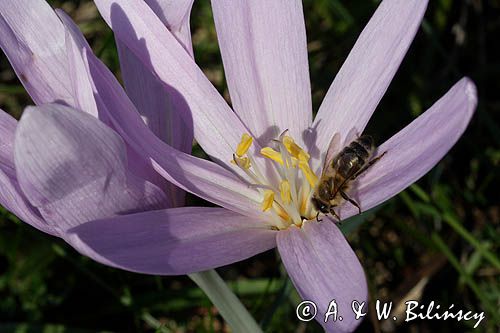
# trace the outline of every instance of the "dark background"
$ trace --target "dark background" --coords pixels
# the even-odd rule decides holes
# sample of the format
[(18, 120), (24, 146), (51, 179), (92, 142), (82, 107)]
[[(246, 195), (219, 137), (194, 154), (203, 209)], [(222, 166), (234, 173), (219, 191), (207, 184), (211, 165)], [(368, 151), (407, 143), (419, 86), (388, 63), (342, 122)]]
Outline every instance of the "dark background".
[[(395, 306), (410, 299), (417, 299), (423, 303), (436, 302), (446, 309), (453, 303), (456, 308), (485, 313), (486, 318), (476, 330), (472, 329), (474, 321), (415, 320), (409, 323), (377, 321), (372, 310), (359, 328), (359, 332), (496, 332), (500, 327), (500, 261), (498, 257), (500, 240), (499, 172), (500, 152), (500, 54), (498, 46), (500, 33), (500, 1), (462, 0), (431, 0), (422, 25), (399, 71), (366, 130), (381, 143), (423, 112), (463, 76), (470, 76), (478, 88), (479, 106), (466, 132), (449, 154), (430, 172), (410, 188), (380, 207), (344, 224), (346, 229), (353, 229), (348, 238), (364, 266), (370, 286), (371, 300), (393, 301)], [(0, 332), (225, 332), (229, 330), (207, 298), (187, 277), (159, 277), (134, 274), (102, 266), (80, 255), (60, 240), (41, 233), (23, 223), (0, 207)], [(377, 6), (378, 1), (305, 0), (304, 7), (307, 27), (313, 100), (316, 109), (357, 37)], [(304, 325), (295, 318), (295, 307), (300, 300), (285, 274), (275, 252), (271, 251), (246, 261), (218, 269), (219, 273), (227, 280), (267, 332), (322, 332), (315, 322)], [(208, 0), (196, 0), (191, 19), (196, 60), (219, 90), (228, 96)], [(112, 33), (100, 18), (91, 1), (51, 1), (54, 7), (63, 7), (79, 24), (97, 54), (119, 75), (117, 55)], [(18, 118), (25, 106), (32, 103), (12, 71), (5, 57), (0, 55), (0, 107)], [(191, 205), (201, 204), (196, 198), (189, 198)]]

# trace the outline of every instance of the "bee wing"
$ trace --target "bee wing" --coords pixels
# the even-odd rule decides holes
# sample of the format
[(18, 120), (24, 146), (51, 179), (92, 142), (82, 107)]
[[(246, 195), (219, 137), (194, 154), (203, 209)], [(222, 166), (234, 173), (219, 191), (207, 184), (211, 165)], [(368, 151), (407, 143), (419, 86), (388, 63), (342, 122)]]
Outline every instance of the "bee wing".
[(343, 146), (347, 146), (348, 145), (355, 140), (360, 137), (360, 135), (358, 131), (354, 126), (348, 133), (345, 139)]
[(340, 137), (339, 133), (336, 133), (332, 138), (328, 147), (325, 157), (322, 172), (323, 173), (327, 170), (332, 161), (339, 151), (340, 147)]

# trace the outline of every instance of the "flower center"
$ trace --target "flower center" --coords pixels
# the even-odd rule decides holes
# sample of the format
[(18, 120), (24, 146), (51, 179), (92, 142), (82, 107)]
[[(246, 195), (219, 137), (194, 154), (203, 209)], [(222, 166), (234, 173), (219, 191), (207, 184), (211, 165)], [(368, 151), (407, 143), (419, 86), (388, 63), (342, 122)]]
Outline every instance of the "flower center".
[(278, 229), (285, 229), (292, 225), (301, 226), (305, 220), (312, 220), (316, 218), (316, 211), (309, 201), (312, 195), (318, 179), (311, 169), (309, 163), (310, 155), (299, 146), (285, 131), (277, 140), (272, 140), (270, 145), (261, 149), (260, 154), (273, 162), (271, 167), (275, 168), (279, 176), (278, 180), (271, 181), (264, 177), (253, 160), (249, 150), (254, 140), (249, 134), (243, 134), (240, 142), (234, 154), (231, 163), (235, 164), (246, 173), (262, 196), (261, 210), (269, 213), (272, 226)]

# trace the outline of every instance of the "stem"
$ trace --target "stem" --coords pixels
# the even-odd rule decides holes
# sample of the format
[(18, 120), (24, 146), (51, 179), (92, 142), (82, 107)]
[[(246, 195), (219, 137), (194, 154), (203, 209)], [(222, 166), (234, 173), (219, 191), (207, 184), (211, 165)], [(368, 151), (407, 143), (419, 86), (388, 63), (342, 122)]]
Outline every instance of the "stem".
[(261, 329), (240, 301), (225, 283), (215, 270), (201, 272), (188, 275), (205, 293), (212, 302), (218, 309), (221, 315), (231, 327), (234, 332), (253, 332), (258, 333), (263, 331)]

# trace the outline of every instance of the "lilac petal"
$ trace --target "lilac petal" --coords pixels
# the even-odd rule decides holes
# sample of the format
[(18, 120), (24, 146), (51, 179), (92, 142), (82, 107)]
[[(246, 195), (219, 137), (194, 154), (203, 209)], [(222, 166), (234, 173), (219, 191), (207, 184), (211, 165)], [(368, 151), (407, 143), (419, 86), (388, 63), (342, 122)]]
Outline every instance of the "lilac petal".
[(58, 236), (60, 232), (57, 226), (48, 225), (39, 214), (38, 210), (29, 203), (23, 194), (15, 178), (8, 176), (4, 171), (0, 169), (0, 205), (1, 205), (14, 214), (23, 221), (44, 232), (56, 236)]
[(333, 133), (340, 133), (343, 141), (349, 130), (354, 127), (361, 133), (388, 87), (419, 27), (427, 5), (428, 0), (384, 0), (379, 6), (377, 10), (361, 34), (331, 86), (322, 104), (314, 121), (313, 126), (317, 132), (317, 138), (315, 142), (309, 144), (320, 148), (327, 146)]
[(238, 177), (224, 168), (212, 162), (194, 157), (176, 150), (167, 145), (153, 134), (142, 121), (131, 102), (127, 98), (112, 75), (102, 63), (96, 58), (89, 58), (89, 67), (90, 73), (98, 87), (99, 95), (99, 102), (106, 106), (113, 108), (113, 112), (108, 112), (111, 120), (122, 137), (139, 153), (152, 159), (155, 170), (169, 181), (187, 191), (223, 207), (245, 215), (261, 216), (260, 202), (261, 198), (257, 191), (251, 188)]
[(191, 37), (190, 22), (189, 22), (191, 10), (194, 0), (178, 0), (174, 1), (168, 0), (145, 0), (150, 7), (161, 21), (173, 35), (189, 54), (193, 55), (193, 51)]
[(88, 222), (68, 231), (65, 239), (82, 253), (104, 264), (132, 271), (151, 274), (172, 275), (185, 274), (222, 266), (246, 259), (276, 246), (276, 231), (269, 229), (264, 222), (236, 214), (223, 208), (183, 207), (128, 215), (97, 221)]
[[(317, 305), (318, 313), (316, 318), (323, 327), (329, 332), (352, 332), (361, 321), (356, 320), (350, 304), (356, 299), (359, 303), (367, 301), (368, 296), (366, 280), (360, 262), (339, 229), (332, 221), (326, 219), (322, 222), (305, 222), (302, 228), (293, 227), (278, 233), (277, 240), (278, 249), (286, 269), (300, 296), (305, 300), (313, 301)], [(324, 321), (329, 305), (332, 300), (336, 301), (339, 315), (344, 319), (333, 322), (331, 315), (325, 325)]]
[(102, 16), (112, 28), (117, 38), (121, 40), (150, 70), (154, 72), (165, 85), (177, 91), (186, 105), (185, 109), (190, 111), (194, 124), (194, 134), (196, 139), (205, 151), (209, 155), (221, 164), (231, 167), (229, 161), (241, 138), (242, 134), (248, 131), (193, 60), (145, 3), (141, 1), (123, 1), (119, 3), (113, 0), (96, 0), (95, 2)]
[[(184, 119), (182, 115), (189, 115), (189, 110), (180, 95), (173, 88), (164, 86), (161, 82), (137, 57), (124, 43), (117, 39), (117, 44), (122, 75), (127, 93), (148, 126), (158, 137), (174, 148), (190, 154), (193, 143), (193, 126), (191, 117)], [(184, 47), (192, 55), (192, 49), (189, 20), (193, 0), (171, 1), (157, 0), (146, 1), (156, 14)], [(184, 202), (185, 192), (179, 189), (170, 183), (164, 182), (162, 187), (168, 190), (176, 206), (182, 206)]]
[[(188, 155), (171, 148), (152, 133), (144, 123), (133, 105), (113, 75), (99, 59), (95, 57), (89, 49), (82, 47), (82, 57), (87, 61), (86, 65), (89, 77), (95, 90), (95, 96), (99, 109), (105, 113), (117, 131), (131, 147), (135, 151), (143, 157), (152, 160), (153, 166), (158, 173), (174, 184), (207, 200), (241, 214), (261, 217), (267, 215), (261, 211), (260, 206), (261, 197), (258, 192), (232, 173), (214, 163)], [(69, 26), (75, 38), (79, 39), (83, 38), (78, 30)]]
[(58, 104), (47, 104), (39, 107), (28, 107), (25, 111), (16, 131), (15, 148), (15, 163), (19, 184), (31, 204), (38, 208), (46, 221), (64, 230), (87, 221), (121, 214), (154, 209), (165, 208), (167, 199), (164, 193), (154, 185), (135, 177), (126, 171), (127, 165), (124, 142), (115, 132), (95, 118), (86, 114)]
[[(191, 152), (193, 137), (192, 119), (182, 119), (182, 114), (189, 114), (189, 110), (181, 110), (187, 107), (175, 90), (169, 87), (165, 87), (159, 80), (121, 41), (117, 40), (121, 68), (127, 94), (135, 105), (148, 126), (157, 136), (174, 148), (189, 153)], [(146, 1), (156, 14), (177, 39), (192, 56), (192, 48), (189, 24), (189, 16), (193, 0), (171, 1), (157, 0)]]
[(17, 121), (14, 118), (4, 111), (0, 109), (0, 170), (4, 172), (9, 176), (15, 178), (14, 157), (13, 150), (13, 146), (15, 131), (17, 125)]
[[(465, 130), (475, 110), (477, 103), (477, 95), (474, 83), (466, 77), (457, 83), (438, 101), (428, 110), (378, 148), (378, 154), (386, 152), (383, 157), (362, 175), (358, 179), (354, 185), (355, 197), (363, 210), (369, 209), (387, 200), (403, 190), (424, 175), (436, 165), (458, 140)], [(342, 208), (340, 212), (343, 219), (358, 213), (357, 209), (346, 203)]]
[[(93, 115), (98, 115), (101, 120), (104, 120), (105, 116), (99, 113), (93, 93), (93, 88), (90, 81), (88, 78), (84, 59), (82, 59), (80, 49), (83, 47), (90, 47), (85, 39), (83, 38), (77, 42), (72, 36), (71, 32), (67, 28), (65, 31), (65, 42), (68, 60), (68, 64), (71, 68), (69, 75), (71, 80), (72, 94), (74, 98), (74, 104), (70, 106), (76, 109), (83, 110)], [(60, 10), (56, 10), (57, 14), (62, 21), (71, 20), (67, 15), (67, 14)]]
[(258, 137), (261, 145), (267, 145), (269, 140), (277, 137), (282, 131), (289, 129), (294, 138), (301, 143), (304, 131), (311, 125), (312, 119), (311, 92), (309, 76), (306, 34), (301, 0), (256, 0), (250, 1), (212, 0), (212, 4), (216, 28), (233, 108), (254, 135)]
[(191, 119), (184, 119), (183, 115), (189, 114), (189, 109), (174, 89), (165, 87), (151, 71), (143, 65), (141, 61), (121, 42), (117, 41), (118, 48), (123, 79), (127, 93), (148, 126), (157, 136), (172, 147), (187, 153), (191, 152), (193, 141), (193, 127)]
[[(75, 108), (85, 110), (96, 110), (94, 114), (98, 114), (100, 120), (111, 126), (109, 118), (105, 109), (98, 109), (95, 98), (96, 89), (95, 86), (88, 76), (87, 63), (86, 54), (81, 51), (84, 49), (90, 49), (90, 47), (78, 28), (67, 14), (60, 10), (56, 10), (57, 14), (66, 27), (66, 45), (68, 52), (68, 61), (72, 69), (70, 73), (72, 80), (73, 90), (75, 98)], [(175, 187), (154, 171), (148, 159), (135, 152), (129, 145), (127, 145), (128, 169), (134, 174), (139, 177), (149, 181), (172, 194), (171, 199), (176, 196), (180, 198), (177, 201), (183, 202), (182, 191), (177, 191)]]
[(52, 235), (59, 235), (58, 229), (50, 226), (42, 219), (37, 209), (30, 205), (22, 193), (17, 181), (14, 163), (14, 140), (17, 121), (7, 113), (0, 109), (0, 204), (24, 221), (30, 224), (36, 228)]
[(0, 45), (7, 56), (18, 76), (35, 103), (40, 104), (57, 101), (76, 106), (74, 101), (72, 80), (69, 74), (70, 70), (66, 48), (64, 27), (51, 8), (44, 0), (19, 0), (17, 1), (0, 1)]

